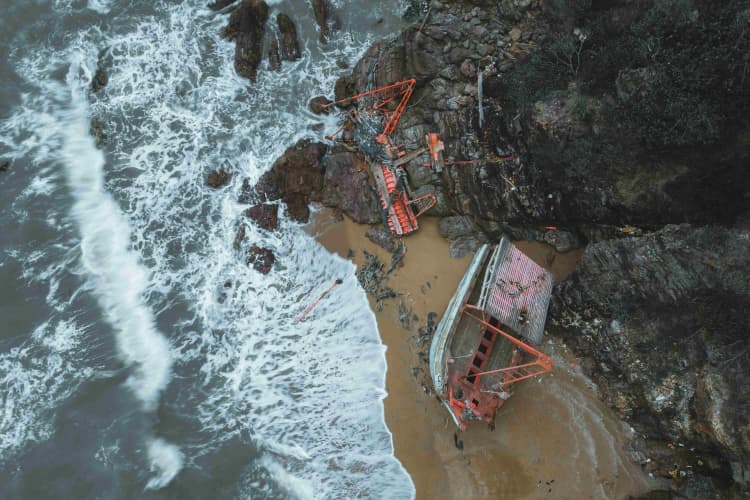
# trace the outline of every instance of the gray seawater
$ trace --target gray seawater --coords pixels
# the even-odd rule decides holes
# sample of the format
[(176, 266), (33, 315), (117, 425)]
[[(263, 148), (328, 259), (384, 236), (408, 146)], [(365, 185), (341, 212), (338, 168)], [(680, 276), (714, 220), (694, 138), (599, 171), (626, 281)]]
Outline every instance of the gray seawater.
[[(340, 0), (335, 2), (345, 28), (324, 45), (319, 42), (309, 3), (304, 0), (271, 1), (272, 16), (283, 10), (295, 20), (304, 47), (301, 61), (285, 64), (280, 74), (263, 70), (256, 85), (234, 75), (232, 46), (217, 35), (227, 18), (204, 7), (208, 0), (165, 1), (107, 0), (1, 0), (0, 47), (0, 161), (11, 161), (0, 179), (0, 498), (409, 498), (415, 494), (411, 479), (393, 454), (392, 438), (382, 417), (386, 362), (375, 322), (350, 263), (326, 252), (295, 223), (283, 219), (272, 235), (247, 222), (247, 240), (275, 250), (277, 267), (266, 277), (249, 268), (231, 247), (244, 206), (236, 202), (243, 178), (255, 181), (284, 149), (299, 138), (317, 136), (308, 127), (320, 120), (305, 109), (309, 98), (329, 92), (341, 71), (338, 61), (353, 64), (370, 43), (399, 29), (403, 1)], [(294, 321), (307, 304), (338, 277), (345, 280), (301, 325)], [(206, 171), (222, 166), (235, 173), (229, 186), (219, 191), (204, 186)], [(89, 85), (98, 64), (108, 69), (109, 84), (93, 94)], [(99, 149), (89, 131), (92, 117), (104, 124), (105, 144)]]

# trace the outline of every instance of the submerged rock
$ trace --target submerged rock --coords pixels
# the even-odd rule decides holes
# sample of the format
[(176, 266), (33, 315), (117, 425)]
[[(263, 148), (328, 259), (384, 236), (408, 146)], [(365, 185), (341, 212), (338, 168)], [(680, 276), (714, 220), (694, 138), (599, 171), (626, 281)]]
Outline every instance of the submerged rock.
[(324, 96), (318, 96), (311, 99), (309, 103), (309, 109), (315, 114), (330, 114), (330, 108), (326, 108), (327, 105), (332, 104), (330, 100)]
[(218, 188), (226, 185), (231, 177), (231, 174), (222, 168), (209, 172), (206, 181), (207, 185), (213, 188)]
[[(723, 475), (733, 460), (750, 461), (750, 374), (749, 323), (747, 313), (750, 309), (750, 230), (683, 226), (670, 226), (650, 235), (599, 242), (588, 246), (574, 274), (555, 288), (549, 316), (550, 323), (581, 356), (593, 356), (592, 376), (608, 402), (640, 432), (650, 439), (686, 443), (706, 462), (713, 456), (717, 463), (706, 474)], [(666, 453), (664, 461), (674, 460)]]
[(106, 86), (108, 82), (108, 76), (106, 72), (103, 68), (99, 67), (96, 71), (92, 79), (91, 83), (91, 87), (92, 91), (97, 92)]
[(260, 247), (256, 245), (252, 245), (248, 250), (247, 261), (247, 265), (252, 265), (255, 270), (263, 274), (268, 274), (271, 270), (275, 261), (275, 257), (273, 253), (270, 249)]

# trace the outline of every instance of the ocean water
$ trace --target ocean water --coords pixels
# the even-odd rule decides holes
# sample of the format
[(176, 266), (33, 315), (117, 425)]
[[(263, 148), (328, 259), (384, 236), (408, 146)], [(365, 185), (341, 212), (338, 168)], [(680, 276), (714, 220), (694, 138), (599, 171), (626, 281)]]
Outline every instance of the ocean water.
[[(0, 498), (411, 498), (415, 492), (410, 477), (394, 456), (391, 435), (384, 422), (385, 350), (352, 264), (326, 252), (296, 224), (282, 217), (278, 231), (268, 234), (241, 215), (246, 206), (237, 202), (243, 179), (254, 182), (290, 144), (303, 137), (320, 138), (309, 126), (322, 120), (305, 109), (311, 96), (331, 93), (335, 81), (374, 40), (393, 34), (400, 26), (401, 1), (338, 0), (334, 2), (344, 26), (327, 44), (320, 44), (307, 0), (270, 1), (272, 20), (282, 10), (296, 21), (304, 56), (276, 73), (263, 70), (255, 84), (234, 75), (233, 46), (218, 36), (228, 16), (206, 9), (207, 0), (165, 1), (105, 0), (1, 0), (0, 73), (0, 160), (11, 164), (0, 176), (0, 399)], [(267, 277), (254, 271), (232, 247), (239, 223), (246, 226), (247, 242), (271, 248), (278, 258), (274, 269)], [(296, 317), (338, 277), (344, 281), (303, 323), (295, 324)], [(233, 173), (230, 185), (217, 191), (204, 185), (207, 171), (221, 167)], [(110, 76), (107, 86), (95, 94), (89, 86), (98, 65)], [(92, 118), (102, 123), (106, 141), (98, 148), (90, 131)], [(335, 129), (334, 118), (326, 118), (325, 127)]]

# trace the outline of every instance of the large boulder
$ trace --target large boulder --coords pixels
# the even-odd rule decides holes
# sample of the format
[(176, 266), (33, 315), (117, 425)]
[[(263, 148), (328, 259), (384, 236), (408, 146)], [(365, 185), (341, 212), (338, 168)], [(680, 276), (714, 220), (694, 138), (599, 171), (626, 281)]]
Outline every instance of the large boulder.
[(230, 16), (228, 25), (224, 28), (222, 33), (225, 38), (235, 41), (235, 68), (238, 74), (255, 82), (257, 75), (257, 70), (263, 58), (263, 40), (265, 32), (265, 24), (268, 18), (268, 5), (262, 0), (242, 0), (239, 6), (234, 10)]
[(588, 246), (572, 277), (555, 288), (548, 324), (582, 356), (593, 357), (589, 369), (607, 401), (647, 439), (682, 443), (692, 450), (693, 461), (708, 463), (711, 456), (717, 457), (708, 474), (726, 475), (733, 463), (750, 464), (750, 372), (746, 369), (750, 361), (750, 323), (747, 315), (750, 310), (750, 230), (706, 226), (698, 228), (683, 225), (670, 226), (649, 235), (601, 242)]
[(341, 151), (326, 156), (322, 162), (325, 170), (324, 179), (324, 186), (321, 201), (326, 206), (337, 207), (356, 222), (373, 224), (381, 221), (379, 203), (376, 198), (375, 193), (369, 182), (367, 164), (357, 154), (346, 151)]
[(271, 270), (275, 261), (275, 257), (272, 251), (266, 248), (260, 247), (256, 245), (252, 245), (248, 250), (247, 259), (247, 264), (252, 266), (257, 271), (263, 274), (268, 274)]
[(294, 219), (301, 222), (307, 222), (309, 215), (308, 202), (313, 201), (320, 201), (320, 195), (323, 185), (323, 169), (320, 162), (326, 150), (326, 146), (321, 143), (314, 143), (308, 140), (301, 140), (286, 151), (261, 178), (256, 186), (257, 193), (263, 198), (270, 201), (281, 199), (286, 203), (289, 215)]
[(244, 215), (257, 223), (259, 227), (270, 231), (275, 229), (278, 225), (278, 205), (266, 203), (255, 205), (245, 210)]

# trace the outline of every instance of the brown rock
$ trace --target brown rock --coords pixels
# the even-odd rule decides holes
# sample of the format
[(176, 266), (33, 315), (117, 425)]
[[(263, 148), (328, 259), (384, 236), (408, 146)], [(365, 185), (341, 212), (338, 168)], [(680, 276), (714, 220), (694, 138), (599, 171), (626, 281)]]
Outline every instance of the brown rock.
[(208, 175), (206, 181), (207, 185), (213, 188), (218, 188), (224, 186), (228, 182), (231, 177), (231, 174), (222, 168), (220, 169), (211, 171)]
[(281, 56), (281, 60), (292, 61), (299, 59), (301, 56), (296, 28), (291, 18), (287, 15), (283, 13), (279, 13), (277, 17), (277, 22), (280, 34)]
[(238, 74), (254, 81), (257, 75), (257, 70), (262, 60), (263, 52), (263, 39), (265, 31), (265, 26), (268, 16), (268, 5), (262, 0), (244, 0), (231, 14), (228, 25), (222, 30), (222, 34), (225, 38), (236, 41), (235, 56), (235, 68)]
[(309, 109), (315, 114), (330, 114), (330, 108), (324, 107), (332, 103), (331, 101), (324, 96), (318, 96), (311, 99), (309, 103)]
[(252, 265), (255, 270), (263, 274), (268, 274), (272, 268), (272, 267), (275, 262), (275, 257), (273, 253), (270, 249), (260, 247), (255, 244), (248, 249), (247, 264)]
[(326, 156), (323, 161), (325, 171), (322, 198), (322, 203), (327, 206), (337, 207), (356, 222), (372, 224), (381, 221), (379, 204), (370, 185), (366, 165), (359, 156), (354, 153), (343, 151)]
[(261, 204), (255, 205), (247, 209), (244, 213), (245, 216), (257, 222), (260, 227), (270, 231), (275, 229), (278, 225), (278, 205), (265, 203), (267, 204)]
[(278, 39), (274, 37), (269, 41), (267, 55), (269, 63), (269, 68), (273, 71), (279, 71), (281, 67), (281, 57), (279, 43)]

